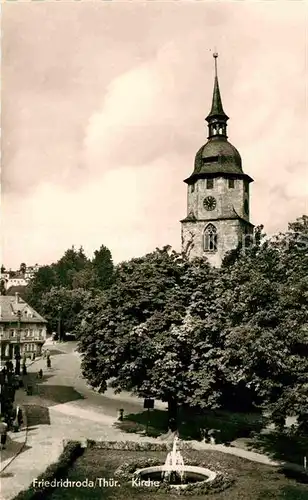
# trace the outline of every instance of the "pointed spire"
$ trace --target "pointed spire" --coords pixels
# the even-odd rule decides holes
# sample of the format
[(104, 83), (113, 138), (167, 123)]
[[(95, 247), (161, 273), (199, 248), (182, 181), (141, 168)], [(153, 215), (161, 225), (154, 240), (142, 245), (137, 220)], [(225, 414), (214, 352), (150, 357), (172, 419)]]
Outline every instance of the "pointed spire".
[(228, 118), (223, 109), (222, 103), (219, 86), (218, 80), (217, 69), (217, 63), (218, 53), (214, 51), (213, 55), (215, 62), (215, 73), (214, 86), (212, 102), (212, 107), (210, 112), (206, 119), (208, 122), (210, 118), (218, 117), (217, 118), (223, 117), (227, 120)]

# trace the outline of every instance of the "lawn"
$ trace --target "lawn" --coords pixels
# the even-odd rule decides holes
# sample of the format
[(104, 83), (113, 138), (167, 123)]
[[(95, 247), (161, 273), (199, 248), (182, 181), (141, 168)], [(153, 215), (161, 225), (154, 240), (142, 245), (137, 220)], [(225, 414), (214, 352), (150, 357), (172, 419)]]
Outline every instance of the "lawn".
[[(211, 500), (265, 500), (269, 499), (286, 500), (308, 500), (308, 485), (297, 483), (293, 479), (288, 479), (274, 467), (252, 462), (230, 455), (214, 451), (196, 452), (198, 451), (183, 451), (184, 458), (206, 463), (211, 470), (228, 471), (237, 481), (229, 488), (221, 492), (210, 494)], [(166, 452), (103, 450), (88, 447), (80, 458), (73, 465), (66, 476), (70, 481), (82, 481), (86, 479), (93, 482), (97, 478), (113, 478), (115, 470), (124, 462), (131, 461), (137, 461), (144, 458), (159, 458), (163, 464), (166, 457)], [(105, 499), (112, 500), (151, 500), (155, 497), (164, 500), (179, 497), (175, 494), (170, 494), (147, 492), (145, 486), (141, 491), (123, 483), (119, 487), (109, 488), (90, 487), (80, 488), (58, 488), (54, 490), (49, 498), (53, 500), (101, 500)], [(201, 495), (189, 495), (190, 500), (201, 500), (207, 496)]]
[[(199, 440), (201, 438), (200, 429), (210, 429), (214, 430), (216, 442), (230, 442), (239, 437), (248, 437), (251, 432), (259, 432), (262, 428), (266, 426), (267, 420), (262, 415), (255, 413), (235, 413), (223, 411), (206, 411), (198, 413), (188, 409), (179, 408), (178, 415), (178, 427), (180, 438), (186, 440), (195, 439)], [(168, 428), (167, 412), (160, 410), (152, 410), (148, 416), (147, 411), (135, 414), (126, 414), (123, 421), (116, 424), (123, 432), (144, 433), (146, 429), (149, 416), (148, 429), (148, 435), (155, 437), (165, 433)]]

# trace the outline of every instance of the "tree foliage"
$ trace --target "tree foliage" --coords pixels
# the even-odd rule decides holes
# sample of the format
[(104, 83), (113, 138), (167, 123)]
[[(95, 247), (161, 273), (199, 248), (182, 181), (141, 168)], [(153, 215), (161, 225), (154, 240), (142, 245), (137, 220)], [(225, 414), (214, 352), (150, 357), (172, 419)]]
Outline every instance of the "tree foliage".
[(221, 270), (211, 269), (205, 260), (189, 261), (167, 247), (117, 266), (111, 288), (88, 303), (83, 312), (84, 320), (80, 335), (80, 348), (83, 353), (83, 373), (90, 383), (104, 391), (110, 378), (116, 391), (124, 389), (143, 395), (150, 395), (168, 402), (170, 407), (183, 403), (193, 406), (242, 410), (261, 408), (270, 412), (273, 421), (296, 412), (304, 421), (307, 410), (308, 339), (307, 324), (308, 270), (307, 239), (308, 218), (304, 216), (290, 224), (286, 233), (269, 238), (263, 233), (263, 226), (256, 227), (254, 238), (249, 247), (240, 248), (225, 260)]
[(181, 345), (178, 329), (185, 319), (190, 298), (197, 281), (207, 279), (211, 269), (204, 261), (192, 264), (167, 246), (143, 257), (120, 264), (116, 270), (114, 283), (104, 296), (89, 303), (84, 313), (85, 321), (80, 338), (80, 349), (85, 354), (82, 366), (83, 372), (91, 384), (105, 390), (108, 379), (113, 378), (112, 386), (118, 391), (124, 389), (132, 391), (141, 396), (151, 395), (168, 402), (171, 410), (175, 402), (184, 402), (186, 391), (185, 373), (189, 372), (189, 356), (185, 352), (185, 346), (192, 344), (186, 334)]
[(50, 331), (54, 331), (59, 320), (59, 308), (62, 308), (62, 327), (70, 332), (78, 321), (75, 316), (69, 319), (69, 314), (75, 315), (79, 307), (76, 306), (80, 297), (88, 298), (103, 289), (108, 288), (112, 280), (113, 268), (111, 253), (106, 247), (102, 246), (100, 250), (95, 252), (95, 256), (92, 261), (86, 256), (82, 247), (77, 250), (73, 247), (67, 250), (64, 254), (57, 262), (47, 266), (41, 266), (27, 288), (26, 299), (28, 303), (49, 320), (48, 327)]
[(93, 292), (83, 289), (68, 289), (64, 287), (52, 287), (41, 299), (40, 307), (43, 315), (48, 322), (51, 331), (58, 332), (59, 322), (60, 322), (62, 334), (75, 331), (81, 321), (79, 315), (84, 308), (84, 304), (91, 300)]

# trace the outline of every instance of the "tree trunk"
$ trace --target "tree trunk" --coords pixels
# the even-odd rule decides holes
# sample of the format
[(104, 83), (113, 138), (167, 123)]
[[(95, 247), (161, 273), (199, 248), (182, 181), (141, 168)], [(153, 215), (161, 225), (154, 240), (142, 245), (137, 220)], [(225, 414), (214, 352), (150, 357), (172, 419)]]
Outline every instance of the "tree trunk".
[(168, 401), (168, 429), (169, 429), (173, 432), (177, 431), (178, 423), (178, 409), (177, 400), (174, 398), (170, 398)]

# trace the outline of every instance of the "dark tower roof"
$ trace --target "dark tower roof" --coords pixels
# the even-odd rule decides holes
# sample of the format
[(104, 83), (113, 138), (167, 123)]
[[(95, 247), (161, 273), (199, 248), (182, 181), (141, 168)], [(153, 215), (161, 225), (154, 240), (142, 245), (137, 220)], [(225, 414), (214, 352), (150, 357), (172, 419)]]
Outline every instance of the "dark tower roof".
[(223, 108), (217, 73), (217, 60), (218, 54), (214, 52), (213, 56), (215, 61), (215, 71), (214, 86), (211, 111), (205, 120), (208, 122), (209, 134), (207, 143), (200, 148), (195, 157), (194, 171), (190, 177), (184, 181), (189, 184), (193, 183), (199, 178), (218, 176), (222, 174), (228, 177), (244, 178), (250, 183), (253, 179), (244, 173), (242, 169), (242, 161), (239, 153), (235, 147), (227, 140), (227, 122), (229, 118), (224, 111)]

